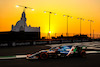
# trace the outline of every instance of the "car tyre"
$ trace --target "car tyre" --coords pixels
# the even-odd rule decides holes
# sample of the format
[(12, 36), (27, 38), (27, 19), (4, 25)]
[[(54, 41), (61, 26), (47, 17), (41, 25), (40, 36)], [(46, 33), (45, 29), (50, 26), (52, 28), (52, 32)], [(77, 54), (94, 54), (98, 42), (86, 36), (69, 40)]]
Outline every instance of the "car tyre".
[(86, 53), (85, 50), (82, 50), (80, 54), (82, 58), (83, 56), (85, 58), (86, 57)]
[(40, 59), (44, 59), (43, 60), (48, 58), (48, 54), (46, 52), (42, 52), (40, 55)]

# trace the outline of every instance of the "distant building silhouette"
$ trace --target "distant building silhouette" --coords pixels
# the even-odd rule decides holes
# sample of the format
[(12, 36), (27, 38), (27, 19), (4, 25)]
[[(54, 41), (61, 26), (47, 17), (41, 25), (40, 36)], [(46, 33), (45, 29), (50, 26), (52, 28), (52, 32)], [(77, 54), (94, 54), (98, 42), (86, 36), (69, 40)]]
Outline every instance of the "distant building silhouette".
[(58, 37), (57, 38), (57, 39), (61, 39), (74, 40), (83, 40), (84, 39), (91, 40), (91, 38), (90, 38), (86, 35), (80, 35), (68, 36), (67, 37), (62, 35)]
[(13, 24), (12, 26), (12, 30), (11, 31), (17, 32), (21, 31), (28, 32), (40, 32), (40, 27), (33, 27), (29, 26), (31, 25), (27, 26), (26, 21), (27, 20), (26, 17), (24, 10), (22, 14), (21, 20), (18, 21), (15, 26)]
[(26, 18), (25, 11), (23, 11), (22, 15), (21, 20), (18, 21), (15, 26), (13, 24), (12, 27), (11, 31), (5, 32), (0, 32), (0, 41), (15, 41), (18, 40), (16, 41), (21, 40), (19, 41), (24, 40), (36, 40), (40, 39), (40, 27), (31, 27), (31, 25), (27, 26), (26, 22)]

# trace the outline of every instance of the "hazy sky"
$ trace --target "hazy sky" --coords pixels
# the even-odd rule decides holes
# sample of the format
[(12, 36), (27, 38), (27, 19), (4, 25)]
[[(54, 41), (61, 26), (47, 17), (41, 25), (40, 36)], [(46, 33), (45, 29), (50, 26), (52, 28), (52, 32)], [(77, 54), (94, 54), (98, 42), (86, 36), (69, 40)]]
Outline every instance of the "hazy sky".
[(90, 22), (88, 22), (88, 20), (92, 20), (95, 22), (93, 23), (92, 24), (92, 29), (91, 29), (93, 33), (93, 29), (95, 30), (95, 34), (99, 34), (100, 32), (100, 0), (0, 0), (0, 31), (9, 31), (11, 30), (11, 26), (12, 24), (15, 25), (18, 20), (20, 20), (22, 12), (23, 12), (23, 7), (18, 7), (17, 9), (16, 5), (21, 5), (33, 8), (36, 10), (34, 11), (32, 11), (29, 9), (26, 10), (27, 25), (31, 25), (33, 27), (38, 27), (40, 26), (42, 34), (43, 33), (48, 33), (49, 29), (49, 14), (47, 13), (43, 13), (43, 11), (51, 11), (57, 13), (57, 15), (53, 15), (52, 13), (51, 18), (51, 33), (66, 33), (67, 25), (67, 18), (62, 16), (64, 15), (63, 14), (69, 15), (73, 17), (74, 18), (69, 18), (68, 23), (69, 21), (69, 33), (80, 33), (80, 21), (76, 18), (80, 17), (78, 18), (84, 18), (85, 20), (86, 21), (82, 21), (82, 33), (87, 34), (91, 33), (90, 32)]

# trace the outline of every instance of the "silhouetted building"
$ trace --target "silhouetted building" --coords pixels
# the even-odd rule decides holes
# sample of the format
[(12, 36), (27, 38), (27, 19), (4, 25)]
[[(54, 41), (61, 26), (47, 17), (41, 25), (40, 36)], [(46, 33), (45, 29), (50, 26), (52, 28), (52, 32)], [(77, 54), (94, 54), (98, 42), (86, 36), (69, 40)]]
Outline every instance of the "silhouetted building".
[(90, 38), (86, 35), (81, 35), (69, 36), (65, 37), (67, 36), (60, 35), (62, 36), (57, 37), (57, 39), (61, 39), (74, 40), (79, 40), (86, 39), (90, 40), (92, 38)]
[(13, 24), (12, 26), (12, 30), (10, 31), (17, 32), (23, 31), (26, 32), (40, 32), (40, 27), (31, 27), (31, 25), (27, 26), (26, 21), (26, 16), (24, 10), (22, 14), (21, 20), (18, 21), (15, 26)]
[(36, 40), (40, 39), (40, 27), (32, 27), (29, 25), (28, 27), (26, 23), (26, 18), (25, 11), (23, 11), (22, 15), (21, 20), (18, 21), (15, 26), (13, 24), (12, 26), (12, 30), (8, 32), (0, 32), (0, 41), (10, 41), (23, 40)]

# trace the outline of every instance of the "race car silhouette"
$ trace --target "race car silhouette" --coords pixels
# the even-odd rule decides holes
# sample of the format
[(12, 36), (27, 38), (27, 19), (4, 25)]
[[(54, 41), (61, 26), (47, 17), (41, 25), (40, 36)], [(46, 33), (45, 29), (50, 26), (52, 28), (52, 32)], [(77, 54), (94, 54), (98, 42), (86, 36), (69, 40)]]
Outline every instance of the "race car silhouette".
[(27, 59), (44, 59), (53, 58), (64, 57), (75, 56), (86, 57), (86, 51), (85, 53), (86, 47), (84, 46), (75, 46), (69, 45), (71, 46), (64, 45), (66, 46), (59, 46), (51, 48), (46, 50), (42, 50), (38, 52), (31, 54), (27, 54), (26, 60)]

